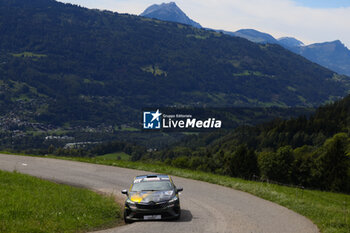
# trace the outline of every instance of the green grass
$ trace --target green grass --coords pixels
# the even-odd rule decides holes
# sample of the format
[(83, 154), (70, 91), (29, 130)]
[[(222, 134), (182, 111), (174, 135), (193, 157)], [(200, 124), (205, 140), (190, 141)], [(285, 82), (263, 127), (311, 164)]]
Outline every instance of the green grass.
[(43, 58), (48, 56), (44, 54), (37, 54), (30, 52), (23, 52), (21, 53), (16, 53), (18, 54), (13, 53), (12, 55), (15, 57), (33, 58)]
[(273, 76), (264, 74), (258, 71), (253, 71), (245, 70), (244, 72), (240, 73), (235, 73), (232, 75), (238, 77), (249, 76), (253, 76), (251, 75), (258, 77), (264, 77), (273, 78)]
[(185, 36), (188, 38), (192, 38), (204, 40), (209, 38), (209, 35), (203, 35), (193, 34), (189, 34)]
[(121, 127), (116, 126), (113, 128), (117, 131), (132, 132), (136, 132), (141, 130), (138, 128), (133, 127), (129, 126), (119, 126)]
[(153, 65), (148, 65), (150, 66), (141, 67), (142, 71), (146, 72), (151, 73), (155, 76), (163, 76), (167, 77), (167, 75), (168, 75), (166, 71), (160, 69), (160, 67), (156, 65), (155, 66)]
[(287, 89), (294, 92), (298, 90), (297, 89), (290, 86), (287, 86)]
[(99, 156), (98, 157), (99, 159), (110, 160), (130, 160), (130, 155), (123, 152), (117, 152), (115, 153), (111, 153)]
[(21, 174), (0, 171), (0, 233), (14, 232), (25, 233), (58, 232), (84, 232), (114, 226), (120, 222), (121, 216), (121, 209), (115, 202), (112, 197), (102, 196), (88, 190), (62, 185)]
[(350, 195), (315, 190), (311, 190), (289, 187), (266, 183), (251, 181), (208, 173), (176, 168), (165, 165), (161, 163), (147, 163), (118, 160), (113, 161), (109, 160), (104, 160), (97, 158), (83, 158), (55, 157), (62, 159), (115, 166), (129, 168), (173, 175), (207, 182), (221, 185), (250, 193), (254, 195), (281, 205), (286, 207), (312, 220), (323, 233), (350, 233)]

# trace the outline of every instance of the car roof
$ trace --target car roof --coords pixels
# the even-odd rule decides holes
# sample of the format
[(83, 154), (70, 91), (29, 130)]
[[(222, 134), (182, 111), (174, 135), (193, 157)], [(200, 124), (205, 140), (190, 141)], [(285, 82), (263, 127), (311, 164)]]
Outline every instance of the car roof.
[(135, 177), (133, 183), (147, 182), (150, 181), (171, 181), (171, 179), (169, 175), (161, 174), (152, 174), (148, 175), (140, 175)]

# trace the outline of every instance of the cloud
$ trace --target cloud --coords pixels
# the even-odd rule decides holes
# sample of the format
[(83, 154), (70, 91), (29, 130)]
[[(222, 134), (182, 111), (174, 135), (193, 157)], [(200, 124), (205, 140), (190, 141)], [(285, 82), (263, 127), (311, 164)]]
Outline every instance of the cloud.
[[(244, 1), (240, 0), (177, 0), (176, 2), (181, 9), (191, 18), (198, 22), (205, 27), (234, 31), (244, 28), (251, 28), (269, 33), (278, 38), (284, 36), (292, 36), (306, 43), (330, 41), (339, 39), (350, 48), (350, 11), (350, 7), (332, 8), (314, 8), (302, 6), (291, 0), (248, 0)], [(109, 9), (114, 11), (135, 14), (139, 14), (147, 7), (152, 4), (164, 2), (165, 0), (83, 0), (63, 0), (66, 2), (77, 3), (92, 8)]]

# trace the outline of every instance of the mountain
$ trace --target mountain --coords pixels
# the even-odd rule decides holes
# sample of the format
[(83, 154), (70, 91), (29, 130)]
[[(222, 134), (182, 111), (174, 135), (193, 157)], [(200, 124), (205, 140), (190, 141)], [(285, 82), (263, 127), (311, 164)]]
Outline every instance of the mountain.
[(242, 29), (240, 30), (239, 30), (229, 35), (231, 35), (244, 38), (256, 43), (264, 43), (277, 44), (278, 42), (275, 38), (270, 35), (266, 33), (263, 33), (259, 31), (252, 29)]
[(278, 39), (278, 43), (285, 47), (293, 48), (294, 47), (299, 47), (304, 46), (304, 43), (292, 37), (283, 37)]
[[(269, 34), (252, 29), (242, 29), (235, 32), (231, 32), (222, 30), (215, 30), (228, 35), (244, 38), (256, 43), (260, 43), (264, 44), (268, 43), (273, 44), (278, 44), (293, 52), (297, 53), (316, 63), (342, 74), (350, 76), (350, 50), (345, 47), (340, 41), (322, 43), (318, 44), (313, 44), (308, 46), (304, 46), (303, 42), (291, 37), (284, 37), (277, 40)], [(163, 3), (159, 5), (155, 4), (147, 8), (141, 15), (142, 16), (167, 21), (176, 22), (193, 26), (198, 28), (202, 28), (199, 24), (195, 22), (188, 17), (182, 11), (174, 2), (169, 3)]]
[(266, 33), (260, 32), (256, 30), (250, 29), (244, 29), (233, 32), (221, 31), (227, 34), (233, 36), (241, 37), (249, 40), (256, 43), (266, 44), (267, 43), (274, 44), (278, 44), (293, 52), (303, 56), (308, 59), (320, 65), (330, 69), (340, 74), (350, 76), (350, 50), (343, 44), (338, 40), (331, 42), (318, 43), (309, 45), (304, 45), (304, 43), (294, 38), (290, 37), (284, 37), (277, 40), (272, 36)]
[(343, 74), (350, 76), (350, 50), (343, 44), (339, 40), (335, 40), (337, 41), (321, 43), (313, 44), (306, 46), (298, 46), (291, 49), (294, 50), (299, 54), (305, 57), (310, 60), (315, 62), (321, 65), (337, 72)]
[(190, 25), (197, 28), (201, 28), (200, 24), (192, 20), (177, 6), (175, 2), (171, 2), (169, 3), (163, 3), (159, 5), (155, 4), (149, 7), (142, 13), (139, 15), (144, 17), (157, 19), (165, 21), (176, 22), (184, 24)]
[[(143, 107), (176, 106), (313, 106), (345, 96), (348, 91), (348, 79), (335, 73), (285, 49), (278, 45), (253, 43), (247, 40), (222, 34), (217, 32), (199, 29), (187, 25), (150, 19), (142, 17), (99, 10), (91, 10), (74, 5), (61, 3), (51, 0), (1, 0), (0, 5), (0, 113), (0, 136), (9, 131), (19, 133), (38, 130), (45, 131), (60, 127), (68, 130), (77, 128), (87, 132), (110, 132), (122, 125), (131, 125), (140, 129), (140, 113)], [(8, 137), (9, 142), (15, 138)]]

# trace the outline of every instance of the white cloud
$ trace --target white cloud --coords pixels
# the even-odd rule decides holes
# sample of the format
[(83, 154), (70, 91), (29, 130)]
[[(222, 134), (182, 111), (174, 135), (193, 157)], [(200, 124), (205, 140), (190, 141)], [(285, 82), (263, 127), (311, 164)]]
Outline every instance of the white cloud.
[[(277, 38), (284, 36), (292, 36), (307, 43), (330, 41), (339, 39), (350, 48), (350, 7), (346, 8), (319, 9), (300, 6), (291, 0), (191, 0), (177, 0), (176, 2), (181, 9), (191, 18), (198, 22), (203, 26), (218, 29), (223, 29), (233, 31), (244, 28), (251, 28), (266, 32), (271, 34)], [(152, 4), (160, 3), (166, 0), (84, 0), (62, 0), (66, 2), (77, 3), (92, 8), (108, 9), (119, 12), (135, 14), (139, 14), (147, 7)]]

